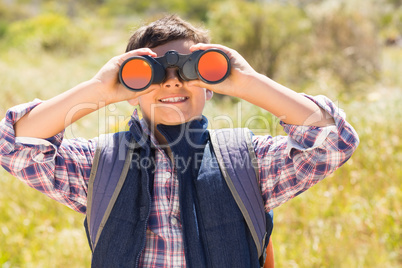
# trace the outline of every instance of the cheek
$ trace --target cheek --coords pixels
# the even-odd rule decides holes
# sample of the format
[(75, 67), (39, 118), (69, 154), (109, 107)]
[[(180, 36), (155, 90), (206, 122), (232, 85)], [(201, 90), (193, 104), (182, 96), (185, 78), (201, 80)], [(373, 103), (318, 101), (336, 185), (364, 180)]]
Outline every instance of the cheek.
[(197, 87), (193, 87), (192, 89), (191, 87), (192, 94), (194, 98), (199, 99), (204, 99), (204, 100), (206, 99), (208, 95), (207, 92), (210, 91), (205, 88)]
[(149, 113), (150, 115), (151, 103), (150, 105), (147, 101), (140, 97), (138, 100), (139, 106), (143, 115), (144, 116), (148, 117)]
[(201, 89), (194, 95), (195, 99), (194, 100), (197, 104), (197, 106), (204, 106), (206, 101), (210, 99), (212, 96), (212, 94), (209, 94), (208, 91), (210, 92), (212, 92), (203, 88), (199, 88)]
[(143, 96), (138, 97), (138, 102), (140, 106), (144, 107), (149, 106), (155, 102), (154, 99), (153, 92), (150, 92), (150, 93), (142, 95)]

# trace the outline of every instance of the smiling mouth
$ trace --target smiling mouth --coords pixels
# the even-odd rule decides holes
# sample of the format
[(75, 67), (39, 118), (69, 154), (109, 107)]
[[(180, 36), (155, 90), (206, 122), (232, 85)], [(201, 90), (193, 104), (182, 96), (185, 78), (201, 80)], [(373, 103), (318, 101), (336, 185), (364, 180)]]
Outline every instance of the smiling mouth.
[(172, 97), (170, 98), (164, 98), (159, 100), (160, 102), (165, 103), (178, 103), (186, 101), (189, 98), (187, 97)]

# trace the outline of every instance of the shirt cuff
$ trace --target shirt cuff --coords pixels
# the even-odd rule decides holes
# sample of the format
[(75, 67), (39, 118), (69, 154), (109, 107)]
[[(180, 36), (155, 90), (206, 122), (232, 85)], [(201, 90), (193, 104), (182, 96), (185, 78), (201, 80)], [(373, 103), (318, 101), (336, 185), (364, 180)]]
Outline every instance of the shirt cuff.
[(32, 160), (38, 163), (44, 163), (55, 160), (57, 149), (57, 147), (49, 141), (44, 139), (35, 138), (29, 137), (16, 137), (15, 142), (17, 144), (21, 144), (22, 146), (27, 145), (27, 146), (31, 145), (37, 148), (37, 150), (32, 150), (31, 153)]
[(289, 156), (292, 149), (298, 149), (296, 150), (306, 151), (314, 149), (321, 146), (331, 132), (340, 133), (345, 124), (345, 113), (332, 102), (331, 100), (324, 96), (318, 96), (314, 97), (303, 94), (303, 95), (311, 100), (324, 110), (331, 116), (332, 116), (336, 124), (324, 127), (308, 126), (303, 126), (287, 124), (282, 121), (279, 123), (284, 127), (284, 131), (288, 134), (288, 141), (287, 152)]

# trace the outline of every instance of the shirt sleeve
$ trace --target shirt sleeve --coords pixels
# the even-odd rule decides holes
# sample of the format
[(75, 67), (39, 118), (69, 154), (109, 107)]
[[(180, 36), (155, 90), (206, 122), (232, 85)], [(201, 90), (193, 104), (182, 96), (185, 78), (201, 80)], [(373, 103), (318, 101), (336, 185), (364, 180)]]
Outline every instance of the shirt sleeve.
[(63, 132), (60, 133), (48, 139), (41, 139), (25, 137), (15, 137), (13, 125), (23, 116), (41, 103), (40, 99), (33, 102), (16, 106), (7, 111), (5, 118), (0, 123), (0, 163), (6, 171), (13, 175), (24, 182), (29, 186), (45, 194), (51, 198), (79, 212), (86, 213), (86, 206), (87, 188), (94, 155), (97, 145), (97, 139), (90, 140), (78, 139), (63, 139)]
[(270, 210), (293, 198), (311, 187), (324, 178), (332, 173), (349, 159), (358, 146), (359, 140), (357, 133), (353, 128), (345, 119), (345, 115), (343, 111), (337, 107), (334, 103), (324, 96), (313, 97), (305, 95), (319, 106), (329, 113), (334, 119), (335, 125), (325, 127), (303, 126), (290, 125), (283, 122), (281, 124), (288, 135), (275, 137), (267, 136), (253, 136), (253, 143), (258, 161), (261, 189), (266, 211)]

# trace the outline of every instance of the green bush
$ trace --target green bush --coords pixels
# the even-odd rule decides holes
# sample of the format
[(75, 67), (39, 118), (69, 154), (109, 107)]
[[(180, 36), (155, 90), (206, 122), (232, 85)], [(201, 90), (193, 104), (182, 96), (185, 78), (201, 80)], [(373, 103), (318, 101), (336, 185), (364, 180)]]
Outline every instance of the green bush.
[(152, 16), (156, 14), (160, 14), (165, 12), (176, 13), (184, 17), (197, 21), (201, 20), (205, 21), (207, 12), (208, 12), (210, 4), (214, 2), (222, 2), (222, 0), (206, 0), (202, 1), (196, 0), (160, 0), (156, 1), (154, 0), (142, 1), (120, 0), (105, 0), (99, 7), (99, 14), (116, 16), (121, 15), (127, 16), (138, 15)]
[(339, 3), (335, 6), (323, 5), (310, 8), (309, 16), (313, 24), (313, 49), (310, 55), (310, 65), (314, 74), (318, 71), (326, 71), (332, 79), (337, 80), (341, 88), (337, 89), (340, 94), (350, 97), (367, 90), (370, 85), (375, 84), (379, 80), (380, 62), (380, 55), (381, 49), (378, 36), (378, 29), (376, 25), (375, 16), (353, 8), (344, 3)]
[(378, 31), (373, 13), (367, 14), (360, 10), (348, 8), (340, 2), (330, 6), (327, 2), (302, 8), (297, 6), (272, 2), (268, 3), (261, 3), (238, 1), (228, 1), (213, 5), (208, 15), (208, 25), (213, 35), (213, 42), (222, 43), (235, 49), (246, 58), (256, 70), (290, 87), (301, 90), (308, 88), (320, 87), (320, 91), (326, 94), (322, 87), (329, 84), (325, 90), (332, 93), (335, 98), (344, 96), (349, 98), (375, 84), (379, 78), (381, 46), (379, 46)]
[(71, 21), (70, 19), (62, 15), (56, 14), (46, 14), (24, 20), (14, 22), (10, 24), (5, 35), (5, 41), (6, 46), (25, 50), (34, 51), (57, 52), (70, 55), (84, 52), (89, 42), (89, 34)]
[(8, 23), (2, 20), (0, 20), (0, 39), (3, 38), (3, 35), (4, 37), (7, 31), (8, 25)]
[(274, 78), (277, 74), (281, 57), (286, 54), (286, 51), (292, 47), (307, 35), (310, 30), (310, 24), (307, 18), (299, 8), (291, 5), (271, 4), (267, 4), (237, 1), (229, 1), (214, 5), (208, 15), (208, 23), (213, 35), (213, 42), (222, 43), (235, 49), (247, 59), (256, 70)]

